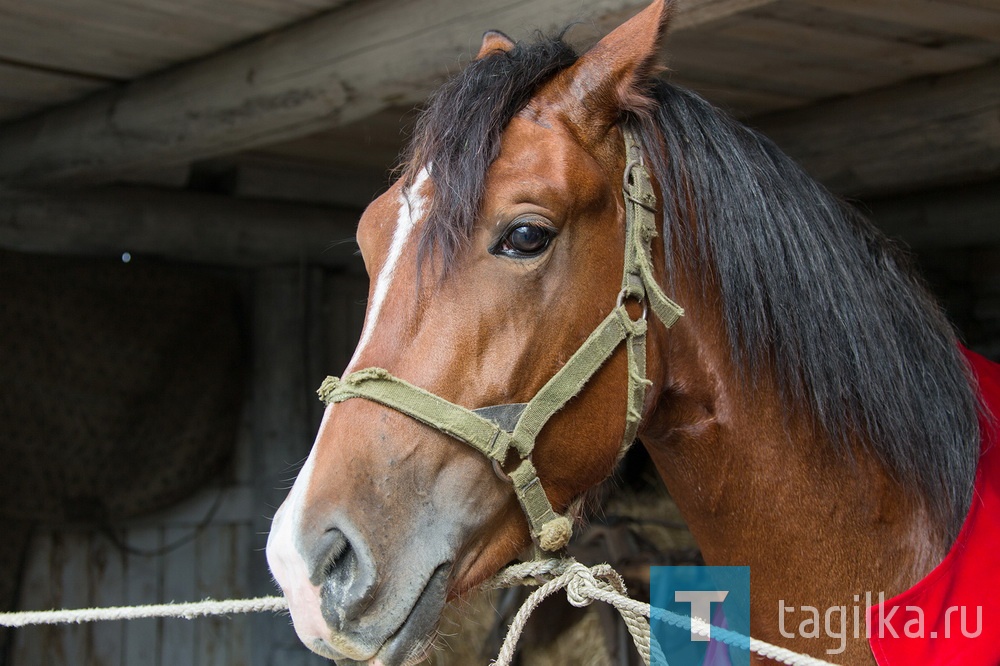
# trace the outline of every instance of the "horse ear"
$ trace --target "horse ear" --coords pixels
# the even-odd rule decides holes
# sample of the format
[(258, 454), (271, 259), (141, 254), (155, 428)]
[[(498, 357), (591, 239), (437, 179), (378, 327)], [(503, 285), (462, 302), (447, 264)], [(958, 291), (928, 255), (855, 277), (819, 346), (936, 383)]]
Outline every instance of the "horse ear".
[(494, 52), (500, 51), (505, 52), (509, 51), (515, 46), (515, 42), (506, 35), (501, 32), (494, 30), (490, 30), (484, 33), (482, 44), (478, 53), (475, 59), (480, 59)]
[(673, 13), (673, 0), (654, 0), (650, 5), (607, 35), (581, 57), (566, 73), (569, 78), (569, 87), (573, 108), (570, 112), (570, 119), (590, 136), (602, 136), (611, 125), (615, 124), (624, 110), (640, 111), (647, 105), (638, 91), (646, 79), (656, 73), (656, 57)]

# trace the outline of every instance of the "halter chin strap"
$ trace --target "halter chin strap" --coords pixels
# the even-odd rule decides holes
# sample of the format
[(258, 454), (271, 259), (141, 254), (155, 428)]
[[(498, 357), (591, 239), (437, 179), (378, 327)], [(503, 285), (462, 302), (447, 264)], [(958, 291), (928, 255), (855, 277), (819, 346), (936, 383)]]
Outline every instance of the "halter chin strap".
[[(470, 410), (413, 385), (380, 368), (366, 368), (340, 378), (327, 376), (317, 392), (327, 405), (361, 397), (396, 410), (471, 446), (491, 460), (501, 477), (509, 480), (525, 513), (532, 538), (541, 549), (554, 552), (565, 547), (572, 533), (572, 519), (554, 512), (531, 459), (538, 434), (551, 417), (576, 395), (624, 341), (628, 358), (628, 389), (624, 436), (619, 455), (619, 459), (636, 438), (647, 386), (651, 383), (646, 377), (646, 305), (669, 328), (684, 311), (666, 296), (653, 277), (651, 243), (656, 234), (656, 198), (648, 171), (643, 164), (641, 147), (630, 129), (624, 129), (627, 164), (624, 175), (626, 243), (623, 280), (616, 306), (558, 372), (526, 403), (505, 404)], [(625, 307), (628, 299), (643, 303), (643, 317), (633, 320)], [(501, 471), (512, 450), (517, 454), (517, 464), (508, 476)]]

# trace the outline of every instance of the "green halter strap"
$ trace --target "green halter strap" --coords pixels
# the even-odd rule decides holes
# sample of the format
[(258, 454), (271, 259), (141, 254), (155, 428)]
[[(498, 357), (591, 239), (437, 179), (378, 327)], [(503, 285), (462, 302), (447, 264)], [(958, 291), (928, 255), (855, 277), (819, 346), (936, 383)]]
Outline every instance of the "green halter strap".
[[(455, 404), (377, 368), (362, 369), (340, 378), (327, 376), (317, 392), (327, 405), (361, 397), (391, 408), (470, 445), (491, 460), (501, 476), (508, 478), (526, 515), (531, 536), (542, 550), (558, 551), (568, 543), (573, 527), (570, 518), (555, 513), (546, 495), (531, 458), (538, 435), (548, 420), (578, 392), (624, 341), (628, 357), (628, 389), (625, 431), (619, 458), (636, 438), (646, 389), (650, 382), (646, 377), (646, 306), (650, 307), (665, 326), (670, 327), (684, 311), (666, 296), (654, 279), (650, 246), (656, 234), (656, 199), (648, 171), (643, 164), (641, 147), (632, 132), (625, 128), (626, 162), (624, 181), (626, 239), (623, 284), (615, 307), (567, 362), (528, 403), (498, 405), (472, 410)], [(633, 321), (624, 304), (631, 299), (643, 304), (643, 317)], [(500, 472), (512, 449), (520, 460), (508, 476)]]

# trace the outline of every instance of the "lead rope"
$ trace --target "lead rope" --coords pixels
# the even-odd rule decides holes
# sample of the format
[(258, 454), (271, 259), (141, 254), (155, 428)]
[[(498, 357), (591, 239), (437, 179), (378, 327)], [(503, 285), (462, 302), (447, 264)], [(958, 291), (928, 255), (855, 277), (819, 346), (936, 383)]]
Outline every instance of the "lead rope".
[[(638, 651), (645, 664), (650, 664), (651, 641), (655, 644), (656, 640), (642, 614), (614, 602), (618, 599), (627, 599), (624, 582), (619, 574), (606, 563), (589, 568), (572, 559), (567, 558), (560, 560), (539, 560), (510, 566), (483, 584), (483, 588), (492, 589), (534, 584), (541, 584), (527, 598), (514, 616), (497, 657), (492, 663), (496, 666), (510, 666), (515, 655), (517, 643), (530, 615), (544, 599), (565, 588), (569, 604), (578, 607), (588, 606), (595, 599), (611, 604), (619, 611)], [(547, 575), (556, 576), (550, 580), (542, 582)], [(657, 644), (655, 653), (663, 654)]]
[(684, 629), (734, 647), (748, 651), (789, 666), (837, 666), (830, 662), (774, 645), (709, 623), (699, 618), (680, 615), (628, 597), (621, 577), (608, 563), (587, 567), (571, 558), (532, 561), (509, 566), (484, 583), (482, 589), (506, 588), (521, 585), (540, 585), (528, 597), (515, 615), (496, 659), (491, 663), (495, 666), (511, 666), (519, 638), (530, 615), (545, 598), (565, 588), (569, 603), (577, 607), (584, 607), (596, 600), (607, 603), (618, 610), (644, 663), (649, 666), (652, 654), (656, 656), (655, 666), (669, 666), (650, 626), (650, 618)]
[[(520, 636), (531, 614), (544, 599), (565, 588), (570, 604), (582, 608), (596, 600), (609, 604), (619, 611), (644, 663), (650, 665), (652, 655), (656, 657), (655, 666), (669, 666), (649, 626), (649, 617), (682, 628), (790, 666), (836, 666), (830, 662), (802, 654), (713, 625), (698, 618), (684, 616), (629, 598), (621, 577), (608, 563), (588, 567), (571, 558), (535, 560), (506, 567), (484, 583), (480, 589), (495, 589), (526, 585), (538, 585), (515, 615), (496, 659), (491, 663), (495, 666), (511, 666)], [(190, 619), (201, 617), (258, 612), (276, 612), (288, 610), (285, 597), (274, 596), (239, 600), (208, 600), (197, 602), (67, 610), (0, 613), (0, 626), (15, 628), (31, 625), (62, 624), (164, 617)]]

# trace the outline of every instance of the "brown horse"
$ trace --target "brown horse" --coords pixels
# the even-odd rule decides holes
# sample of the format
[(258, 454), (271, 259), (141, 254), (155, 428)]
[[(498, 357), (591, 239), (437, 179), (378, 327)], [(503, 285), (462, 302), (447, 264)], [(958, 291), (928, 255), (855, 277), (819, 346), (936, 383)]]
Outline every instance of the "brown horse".
[[(767, 140), (730, 119), (693, 94), (656, 79), (653, 62), (671, 13), (667, 2), (658, 0), (579, 57), (558, 39), (516, 45), (499, 33), (487, 33), (477, 60), (436, 94), (422, 118), (403, 179), (367, 208), (357, 238), (372, 280), (365, 328), (343, 382), (323, 386), (329, 405), (310, 456), (274, 520), (267, 551), (272, 571), (289, 600), (296, 632), (311, 650), (338, 660), (408, 665), (426, 653), (444, 604), (476, 587), (533, 542), (557, 550), (568, 534), (552, 516), (574, 515), (582, 497), (612, 473), (629, 433), (630, 394), (643, 387), (638, 434), (711, 564), (750, 565), (752, 573), (752, 630), (760, 638), (820, 656), (838, 640), (781, 636), (778, 606), (856, 606), (855, 594), (878, 590), (892, 595), (916, 583), (944, 557), (968, 510), (979, 444), (975, 394), (949, 324), (882, 236), (810, 179)], [(511, 423), (493, 433), (513, 449), (492, 450), (441, 422), (452, 418), (481, 426), (468, 410), (510, 404), (517, 416), (613, 312), (639, 326), (649, 305), (648, 327), (618, 337), (645, 335), (645, 382), (637, 373), (628, 343), (614, 348), (577, 393), (571, 390), (526, 449)], [(655, 211), (656, 229), (642, 292), (623, 290), (631, 249), (626, 209)], [(621, 192), (637, 161), (624, 147), (626, 136), (636, 140), (654, 181), (657, 208)], [(366, 382), (402, 389), (399, 403), (425, 398), (439, 416), (396, 406), (383, 394), (343, 393)], [(836, 659), (847, 664), (873, 663), (863, 632)], [(675, 326), (665, 326), (657, 284), (687, 310)], [(511, 476), (527, 460), (538, 474), (512, 492)]]

